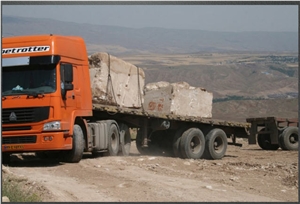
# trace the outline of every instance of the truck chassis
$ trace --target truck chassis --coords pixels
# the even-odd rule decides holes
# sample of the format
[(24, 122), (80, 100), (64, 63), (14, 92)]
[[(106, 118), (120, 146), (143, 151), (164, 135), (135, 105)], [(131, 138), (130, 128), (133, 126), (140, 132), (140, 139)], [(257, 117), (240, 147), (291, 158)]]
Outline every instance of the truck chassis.
[[(141, 109), (136, 109), (113, 106), (98, 104), (93, 104), (93, 118), (88, 121), (89, 129), (95, 129), (95, 126), (99, 125), (99, 130), (105, 126), (110, 127), (113, 122), (117, 126), (122, 127), (120, 132), (124, 131), (127, 132), (127, 128), (137, 128), (136, 144), (139, 152), (143, 154), (148, 154), (154, 151), (160, 151), (167, 152), (176, 157), (197, 159), (201, 158), (212, 159), (221, 159), (225, 154), (227, 148), (227, 144), (231, 144), (241, 146), (241, 144), (236, 143), (236, 137), (248, 138), (250, 125), (249, 123), (245, 123), (197, 117), (181, 116), (170, 114), (163, 114), (147, 112)], [(93, 146), (93, 139), (89, 138), (89, 145), (88, 149), (94, 151), (101, 151), (106, 145), (106, 141), (98, 142), (98, 147)], [(124, 145), (129, 144), (123, 141), (128, 141), (130, 136), (125, 137), (120, 137), (120, 141), (115, 141), (120, 143), (120, 149), (125, 149)], [(108, 135), (107, 143), (110, 147), (110, 135)], [(110, 155), (116, 155), (116, 151), (111, 151)], [(232, 143), (227, 141), (228, 137), (232, 139)], [(122, 154), (127, 156), (127, 152), (123, 150)], [(100, 148), (100, 143), (105, 145)]]

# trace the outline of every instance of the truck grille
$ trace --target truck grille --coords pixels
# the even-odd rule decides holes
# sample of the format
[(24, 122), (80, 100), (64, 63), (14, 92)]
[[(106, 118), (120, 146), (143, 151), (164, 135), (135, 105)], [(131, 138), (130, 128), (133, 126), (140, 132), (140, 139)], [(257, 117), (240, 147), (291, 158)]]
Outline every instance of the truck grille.
[(50, 107), (36, 107), (32, 108), (16, 108), (6, 109), (2, 109), (2, 124), (10, 124), (21, 123), (38, 122), (48, 119)]
[(29, 136), (20, 136), (6, 137), (2, 137), (2, 144), (21, 144), (32, 143), (36, 143), (37, 136), (36, 135), (33, 135)]
[(19, 127), (2, 127), (2, 132), (7, 131), (15, 131), (26, 130), (30, 130), (33, 128), (30, 126), (21, 126)]

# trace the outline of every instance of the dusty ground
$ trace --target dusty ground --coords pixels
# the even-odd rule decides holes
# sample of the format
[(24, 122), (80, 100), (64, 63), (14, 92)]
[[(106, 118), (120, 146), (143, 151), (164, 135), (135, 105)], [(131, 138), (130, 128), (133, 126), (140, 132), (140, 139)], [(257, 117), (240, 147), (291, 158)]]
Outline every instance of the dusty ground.
[(237, 142), (243, 143), (243, 147), (229, 146), (225, 157), (221, 160), (187, 160), (163, 156), (141, 156), (135, 148), (135, 142), (132, 142), (131, 154), (127, 157), (101, 157), (93, 158), (87, 154), (81, 162), (77, 164), (60, 163), (53, 161), (42, 161), (30, 154), (12, 155), (12, 163), (8, 166), (3, 166), (2, 173), (3, 177), (13, 174), (17, 176), (19, 180), (39, 192), (45, 201), (68, 201), (72, 202), (81, 201), (125, 201), (129, 202), (138, 201), (194, 201), (198, 202), (213, 201), (294, 201), (298, 201), (298, 152), (286, 151), (265, 151), (254, 145), (249, 145), (241, 139)]

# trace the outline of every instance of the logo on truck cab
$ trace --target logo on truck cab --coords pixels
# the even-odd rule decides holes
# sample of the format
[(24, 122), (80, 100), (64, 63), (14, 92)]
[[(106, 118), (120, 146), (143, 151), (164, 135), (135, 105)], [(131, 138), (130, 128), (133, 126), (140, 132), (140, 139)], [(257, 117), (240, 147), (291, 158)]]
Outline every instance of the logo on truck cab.
[(24, 47), (12, 48), (8, 48), (2, 49), (2, 55), (7, 54), (14, 54), (27, 53), (42, 52), (46, 52), (50, 50), (50, 46), (30, 46), (28, 47)]
[(11, 112), (10, 117), (9, 115), (9, 120), (12, 121), (17, 121), (17, 117), (15, 113), (16, 112)]

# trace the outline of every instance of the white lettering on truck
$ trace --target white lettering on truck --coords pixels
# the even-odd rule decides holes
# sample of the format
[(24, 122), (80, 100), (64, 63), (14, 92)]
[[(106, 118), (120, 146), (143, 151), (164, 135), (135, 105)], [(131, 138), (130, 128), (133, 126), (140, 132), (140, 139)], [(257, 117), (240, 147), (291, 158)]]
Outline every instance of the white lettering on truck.
[(50, 46), (29, 46), (31, 47), (26, 47), (12, 48), (8, 48), (2, 49), (2, 55), (9, 54), (14, 54), (25, 53), (42, 52), (46, 52), (50, 50)]

